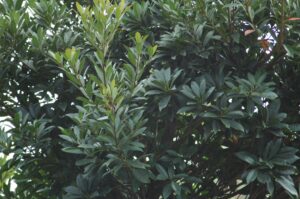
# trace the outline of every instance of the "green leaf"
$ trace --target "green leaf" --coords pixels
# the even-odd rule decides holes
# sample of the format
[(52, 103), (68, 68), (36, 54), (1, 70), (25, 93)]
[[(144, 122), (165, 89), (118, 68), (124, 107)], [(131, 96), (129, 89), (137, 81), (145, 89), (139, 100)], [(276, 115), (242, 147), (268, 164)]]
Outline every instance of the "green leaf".
[[(199, 96), (201, 96), (201, 90), (197, 82), (192, 82), (191, 84), (191, 88), (193, 92), (194, 95), (198, 97)], [(205, 81), (200, 82), (203, 83), (202, 86), (202, 87), (205, 86)]]
[(189, 112), (195, 109), (194, 108), (194, 107), (189, 106), (185, 106), (181, 108), (176, 112), (178, 113), (182, 113)]
[(156, 45), (152, 47), (150, 52), (149, 55), (150, 56), (152, 56), (156, 53), (158, 46)]
[(171, 184), (168, 184), (164, 186), (163, 191), (163, 197), (164, 199), (168, 199), (172, 192), (172, 189)]
[(257, 162), (258, 161), (256, 156), (250, 153), (243, 151), (239, 152), (238, 151), (235, 155), (240, 159), (250, 164), (251, 165), (255, 165)]
[(253, 169), (249, 171), (247, 176), (246, 179), (247, 184), (248, 184), (254, 181), (257, 177), (258, 172), (257, 171), (256, 169)]
[(162, 98), (159, 102), (159, 111), (161, 111), (165, 108), (166, 108), (171, 98), (171, 96), (166, 96)]
[(172, 190), (173, 189), (177, 195), (179, 195), (181, 191), (181, 186), (177, 183), (173, 181), (171, 183)]
[(70, 187), (66, 187), (65, 190), (66, 192), (74, 196), (82, 196), (82, 193), (80, 189), (74, 186), (68, 186)]
[(204, 95), (206, 88), (206, 81), (203, 79), (200, 84), (200, 89), (199, 87), (200, 95), (203, 96)]
[(285, 44), (283, 45), (285, 50), (286, 50), (288, 56), (292, 58), (294, 57), (295, 53), (295, 51), (292, 46)]
[(133, 175), (136, 179), (137, 180), (142, 183), (146, 183), (144, 184), (150, 183), (149, 174), (147, 170), (143, 169), (133, 169), (132, 171)]
[(272, 181), (270, 176), (269, 173), (267, 173), (263, 171), (258, 171), (257, 178), (257, 179), (259, 182), (264, 184), (269, 182)]
[(215, 113), (209, 112), (203, 112), (205, 113), (200, 113), (199, 116), (205, 118), (217, 118), (218, 117)]
[(188, 86), (184, 85), (182, 90), (181, 91), (185, 96), (191, 99), (195, 99), (195, 96), (192, 91)]
[(292, 178), (288, 176), (281, 176), (275, 179), (275, 181), (279, 183), (286, 191), (293, 195), (298, 197), (298, 193), (296, 189), (295, 188)]
[(254, 11), (250, 5), (248, 8), (248, 12), (251, 22), (253, 22), (255, 14)]
[(274, 191), (274, 185), (273, 181), (268, 181), (267, 184), (267, 189), (270, 194), (273, 195)]
[(213, 37), (214, 31), (209, 31), (206, 35), (203, 42), (203, 44), (205, 47), (208, 43)]
[(274, 141), (270, 141), (267, 145), (264, 151), (263, 155), (264, 159), (270, 160), (271, 159), (278, 153), (282, 144), (282, 143), (281, 139), (278, 139)]
[(300, 130), (300, 124), (289, 124), (288, 127), (290, 131), (292, 131), (299, 132)]
[(268, 91), (270, 92), (265, 92), (261, 93), (261, 97), (268, 99), (274, 100), (278, 97), (277, 94), (274, 93), (274, 92)]
[(134, 50), (130, 48), (128, 48), (127, 55), (127, 57), (130, 63), (134, 66), (136, 66), (137, 62), (137, 60), (136, 62), (137, 56)]
[(84, 153), (81, 149), (74, 147), (68, 147), (64, 148), (61, 150), (67, 153), (80, 154), (84, 154)]
[(231, 120), (230, 123), (230, 127), (234, 128), (236, 130), (243, 132), (245, 131), (243, 126), (239, 123), (233, 120)]
[(142, 38), (140, 33), (138, 32), (136, 32), (135, 37), (135, 39), (137, 43), (141, 43), (142, 42)]
[(58, 136), (65, 140), (72, 143), (77, 143), (72, 137), (65, 135), (60, 135)]
[(221, 119), (221, 121), (226, 128), (230, 128), (230, 120), (225, 119)]
[(168, 178), (168, 174), (166, 170), (159, 164), (156, 164), (156, 168), (158, 171), (161, 179), (159, 180), (166, 180)]
[(221, 121), (224, 125), (226, 128), (232, 128), (239, 131), (244, 132), (244, 127), (239, 123), (233, 120), (225, 119), (221, 119)]

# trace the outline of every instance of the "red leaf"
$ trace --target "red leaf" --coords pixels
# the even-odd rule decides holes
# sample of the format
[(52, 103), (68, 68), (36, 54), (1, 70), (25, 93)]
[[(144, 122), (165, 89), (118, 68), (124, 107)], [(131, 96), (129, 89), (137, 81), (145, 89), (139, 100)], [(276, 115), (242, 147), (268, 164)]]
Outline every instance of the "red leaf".
[(269, 47), (269, 41), (266, 39), (261, 39), (263, 40), (259, 40), (259, 43), (262, 49), (263, 48), (265, 50), (267, 50)]
[(300, 20), (300, 18), (294, 17), (290, 18), (289, 17), (288, 21), (295, 21)]
[(245, 36), (249, 35), (254, 32), (256, 31), (253, 29), (249, 29), (251, 30), (246, 30), (244, 33)]

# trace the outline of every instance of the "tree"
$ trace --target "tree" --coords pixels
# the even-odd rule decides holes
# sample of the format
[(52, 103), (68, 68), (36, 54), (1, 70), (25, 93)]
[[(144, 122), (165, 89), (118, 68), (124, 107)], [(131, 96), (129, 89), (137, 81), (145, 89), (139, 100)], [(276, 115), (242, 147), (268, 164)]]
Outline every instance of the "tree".
[[(123, 198), (145, 199), (152, 198), (231, 198), (235, 196), (245, 195), (249, 198), (299, 198), (298, 160), (299, 132), (299, 67), (300, 3), (296, 0), (263, 1), (255, 0), (196, 1), (192, 0), (120, 1), (99, 0), (75, 2), (71, 1), (41, 0), (37, 1), (3, 0), (0, 4), (0, 102), (1, 116), (13, 127), (0, 131), (0, 151), (5, 157), (0, 160), (0, 196), (4, 198), (60, 199)], [(11, 189), (12, 182), (17, 184), (16, 190)]]

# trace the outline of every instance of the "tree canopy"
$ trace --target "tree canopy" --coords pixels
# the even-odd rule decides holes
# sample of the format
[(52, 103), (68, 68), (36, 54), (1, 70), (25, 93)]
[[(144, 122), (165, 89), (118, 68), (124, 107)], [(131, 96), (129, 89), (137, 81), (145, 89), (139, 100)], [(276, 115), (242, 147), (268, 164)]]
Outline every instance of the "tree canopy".
[(0, 198), (25, 199), (150, 199), (223, 199), (244, 196), (250, 199), (273, 198), (280, 199), (299, 198), (299, 176), (300, 116), (300, 0), (292, 0), (99, 0), (90, 1), (50, 0), (0, 0), (0, 111), (1, 123), (9, 124), (9, 128), (0, 128)]

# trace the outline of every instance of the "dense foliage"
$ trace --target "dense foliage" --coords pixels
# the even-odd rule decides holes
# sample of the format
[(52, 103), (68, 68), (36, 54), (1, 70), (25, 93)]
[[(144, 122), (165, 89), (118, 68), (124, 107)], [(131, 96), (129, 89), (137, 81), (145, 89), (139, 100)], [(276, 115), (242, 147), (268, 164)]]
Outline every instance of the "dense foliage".
[(0, 198), (27, 199), (105, 199), (212, 198), (230, 198), (243, 195), (251, 199), (272, 198), (299, 198), (299, 173), (298, 148), (300, 144), (299, 130), (300, 82), (300, 0), (183, 0), (119, 1), (99, 0), (78, 2), (53, 0), (0, 0), (0, 117), (10, 128), (0, 129)]

